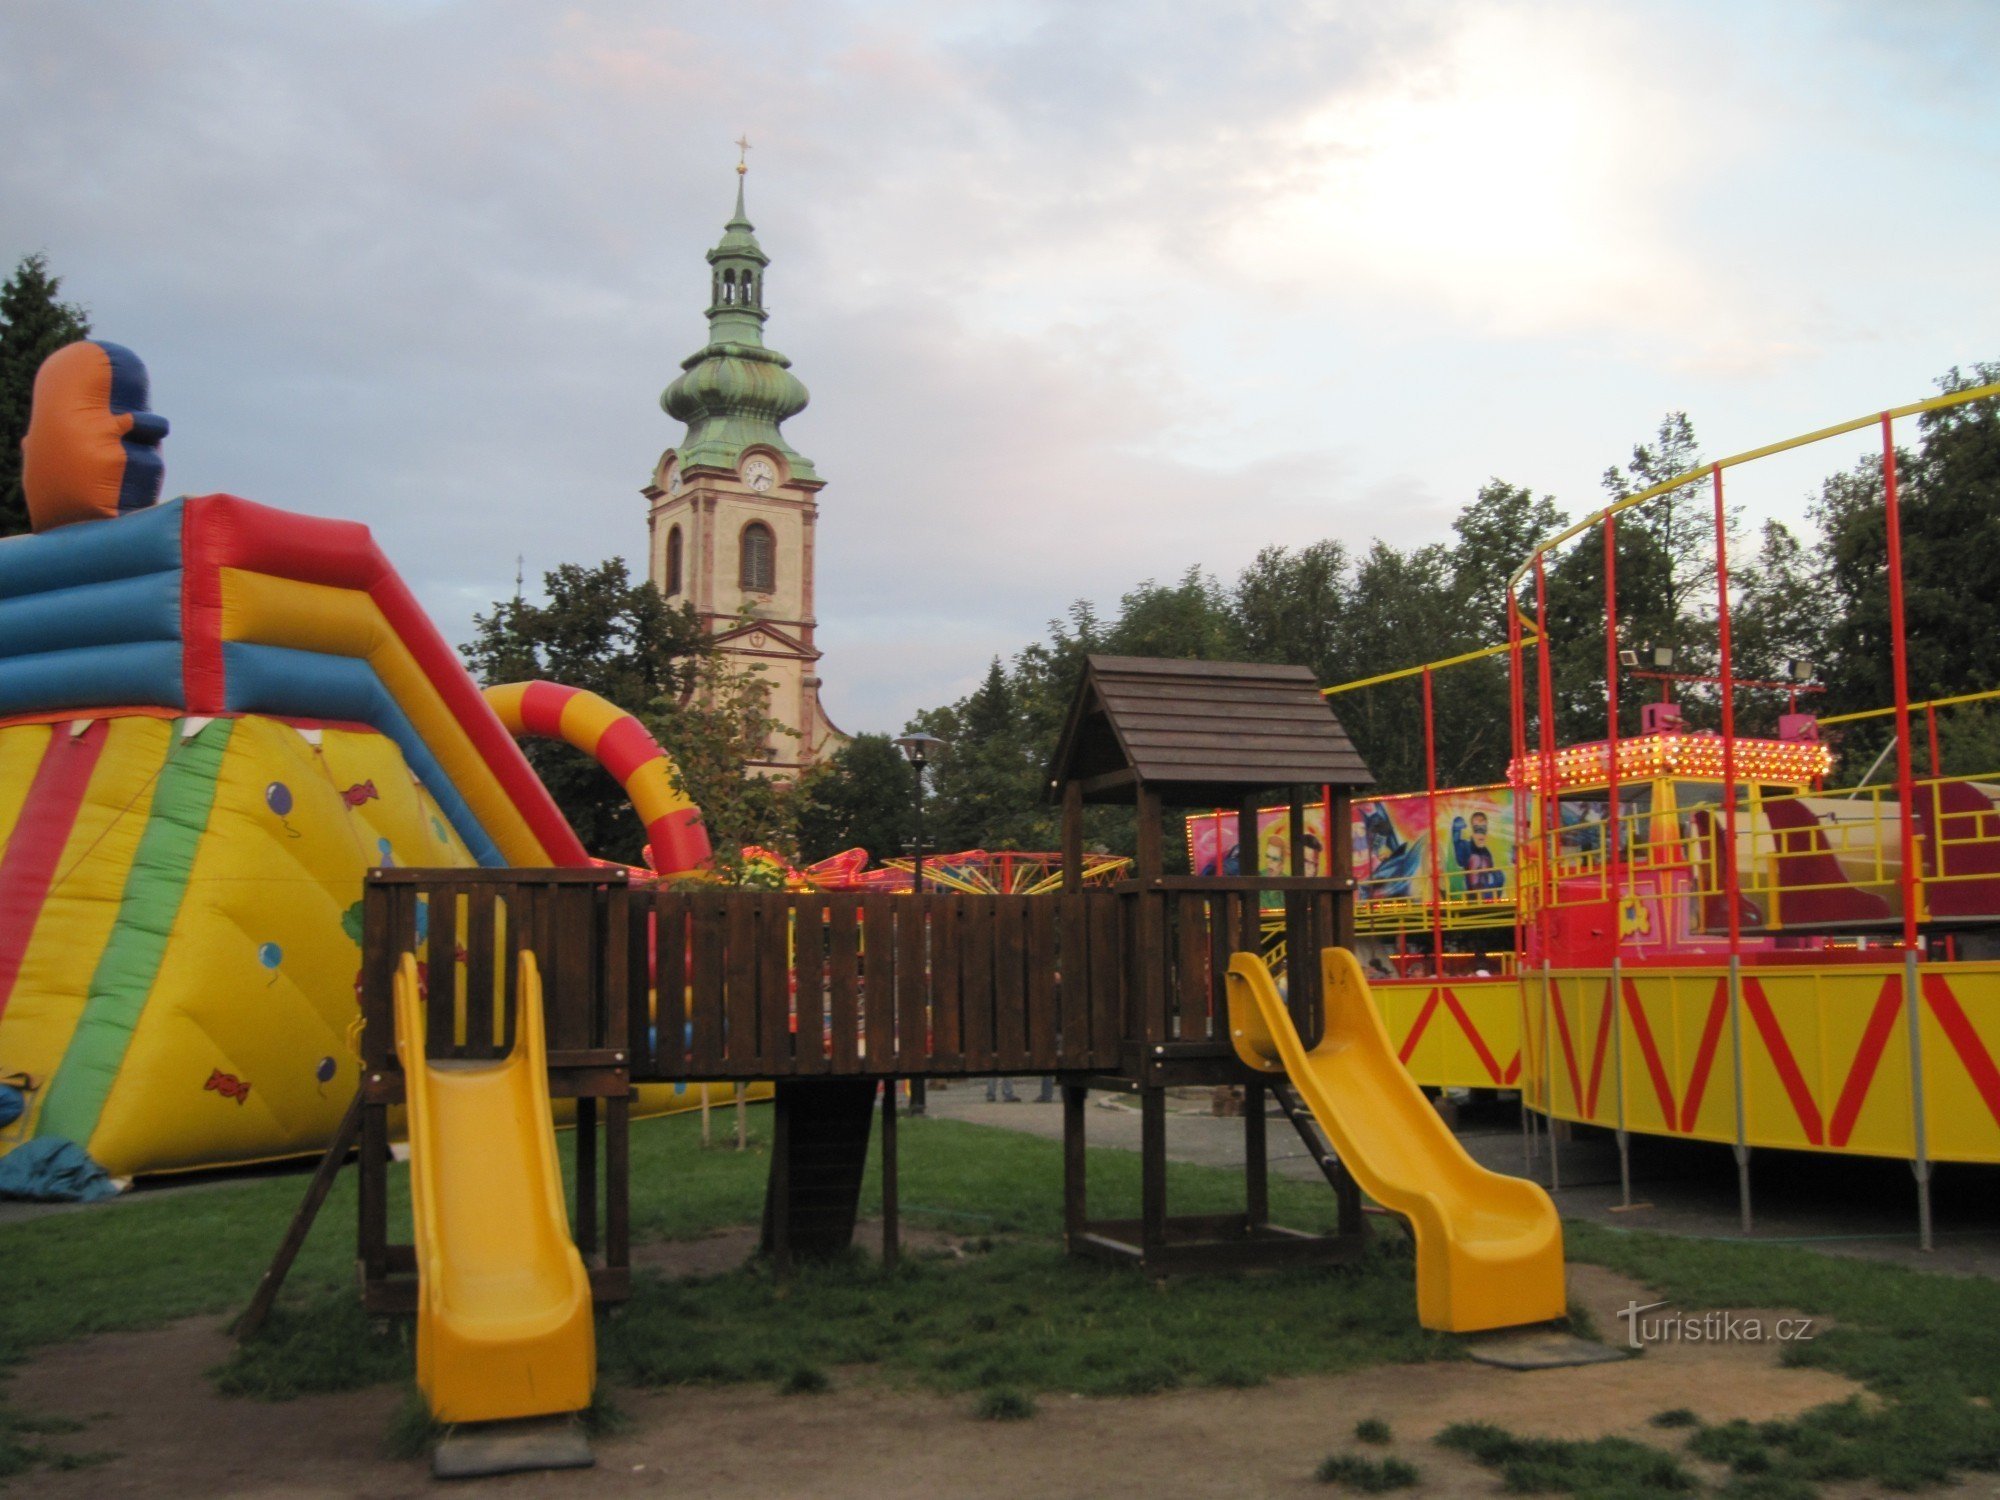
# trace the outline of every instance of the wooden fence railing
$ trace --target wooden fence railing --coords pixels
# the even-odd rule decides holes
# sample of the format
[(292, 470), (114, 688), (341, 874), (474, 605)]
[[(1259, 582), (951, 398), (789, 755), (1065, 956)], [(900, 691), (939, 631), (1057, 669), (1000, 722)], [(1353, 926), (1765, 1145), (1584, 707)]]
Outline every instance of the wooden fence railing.
[[(619, 871), (389, 871), (371, 881), (365, 905), (364, 1007), (380, 1060), (388, 1064), (388, 987), (397, 954), (414, 950), (426, 966), (433, 1057), (490, 1058), (508, 1050), (515, 953), (529, 947), (543, 968), (552, 1061), (625, 1066), (633, 1083), (827, 1076), (945, 1077), (999, 1073), (1136, 1073), (1145, 1058), (1227, 1052), (1226, 970), (1231, 952), (1261, 946), (1262, 901), (1282, 906), (1288, 950), (1309, 953), (1339, 937), (1332, 883), (1305, 879), (1172, 879), (1042, 896), (718, 891), (659, 892), (630, 888)], [(1309, 1043), (1318, 1034), (1318, 965), (1299, 965), (1290, 1002)]]
[[(635, 897), (651, 941), (635, 943), (627, 990), (637, 1078), (666, 1080), (833, 1075), (919, 1076), (1092, 1070), (1117, 1066), (1122, 1030), (1118, 904), (1093, 893), (1021, 896), (695, 892)], [(639, 969), (649, 951), (651, 983)]]

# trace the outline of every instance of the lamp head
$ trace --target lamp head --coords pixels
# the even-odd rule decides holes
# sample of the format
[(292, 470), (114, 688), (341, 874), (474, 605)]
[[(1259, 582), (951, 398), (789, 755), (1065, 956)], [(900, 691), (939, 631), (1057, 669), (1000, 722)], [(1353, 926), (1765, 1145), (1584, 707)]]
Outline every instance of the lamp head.
[(946, 748), (946, 741), (934, 735), (919, 732), (900, 737), (894, 742), (912, 766), (920, 771)]

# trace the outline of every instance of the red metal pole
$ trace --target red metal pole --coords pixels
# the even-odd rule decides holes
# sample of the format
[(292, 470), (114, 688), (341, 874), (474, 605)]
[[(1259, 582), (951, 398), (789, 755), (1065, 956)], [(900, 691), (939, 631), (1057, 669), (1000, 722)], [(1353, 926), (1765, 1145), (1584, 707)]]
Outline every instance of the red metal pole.
[(1722, 471), (1719, 464), (1712, 467), (1718, 591), (1719, 662), (1723, 743), (1724, 823), (1723, 874), (1731, 957), (1739, 955), (1741, 939), (1740, 881), (1737, 853), (1737, 840), (1734, 690), (1731, 621), (1729, 602), (1726, 527)]
[(1525, 709), (1525, 676), (1521, 627), (1517, 603), (1510, 593), (1506, 606), (1508, 633), (1511, 760), (1510, 794), (1514, 823), (1510, 896), (1514, 905), (1514, 951), (1518, 973), (1525, 951), (1525, 918), (1522, 904), (1520, 874), (1523, 850), (1526, 846)]
[[(1545, 566), (1542, 555), (1536, 554), (1535, 566), (1540, 725), (1540, 761), (1539, 790), (1542, 803), (1542, 905), (1545, 913), (1553, 898), (1554, 860), (1559, 838), (1557, 790), (1555, 786), (1555, 730), (1547, 610)], [(1542, 934), (1546, 941), (1548, 926), (1544, 915)]]
[(1432, 673), (1427, 665), (1422, 671), (1422, 693), (1425, 745), (1429, 859), (1433, 948), (1433, 977), (1443, 979), (1442, 918), (1444, 891), (1441, 878), (1438, 839), (1437, 789)]
[[(1620, 781), (1619, 670), (1617, 636), (1618, 624), (1615, 551), (1616, 517), (1607, 513), (1603, 525), (1605, 602), (1608, 799), (1605, 860), (1609, 896), (1616, 904), (1622, 897), (1620, 802)], [(1614, 924), (1614, 951), (1618, 931)]]
[(1896, 720), (1900, 836), (1902, 863), (1900, 875), (1905, 949), (1914, 952), (1917, 939), (1918, 895), (1914, 824), (1914, 794), (1910, 733), (1904, 590), (1897, 468), (1891, 418), (1887, 412), (1881, 416), (1894, 688)]

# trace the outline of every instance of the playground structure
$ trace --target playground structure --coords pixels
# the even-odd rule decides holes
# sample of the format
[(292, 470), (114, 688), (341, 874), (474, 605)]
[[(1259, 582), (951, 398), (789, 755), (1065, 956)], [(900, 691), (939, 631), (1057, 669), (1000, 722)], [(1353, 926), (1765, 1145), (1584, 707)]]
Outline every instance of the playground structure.
[[(1298, 819), (1309, 787), (1343, 806), (1367, 774), (1302, 669), (1091, 658), (1052, 769), (1067, 845), (1079, 856), (1086, 799), (1131, 799), (1141, 835), (1131, 878), (1039, 896), (647, 889), (616, 870), (381, 870), (369, 877), (364, 926), (360, 1245), (366, 1306), (385, 1313), (420, 1306), (419, 1249), (387, 1238), (388, 1114), (408, 1088), (392, 1044), (395, 978), (408, 956), (453, 951), (461, 961), (429, 964), (427, 1057), (482, 1066), (510, 1051), (522, 953), (545, 974), (550, 1092), (575, 1098), (576, 1241), (599, 1302), (630, 1294), (628, 1090), (634, 1084), (774, 1079), (777, 1105), (763, 1244), (778, 1268), (850, 1243), (879, 1085), (885, 1258), (894, 1261), (899, 1244), (894, 1086), (896, 1080), (1055, 1073), (1064, 1085), (1064, 1230), (1070, 1251), (1166, 1272), (1349, 1259), (1366, 1241), (1359, 1189), (1344, 1158), (1314, 1133), (1337, 1131), (1349, 1150), (1380, 1149), (1422, 1099), (1399, 1070), (1375, 1069), (1364, 1102), (1303, 1098), (1264, 1061), (1246, 1066), (1231, 1035), (1227, 977), (1233, 953), (1258, 947), (1264, 899), (1275, 899), (1296, 953), (1336, 946), (1351, 922), (1351, 879), (1339, 865), (1317, 876), (1171, 877), (1162, 874), (1165, 810), (1231, 792), (1252, 817), (1257, 793), (1287, 784)], [(1166, 1192), (1166, 1089), (1190, 1082), (1244, 1087), (1245, 1209), (1228, 1215), (1172, 1215)], [(1339, 1198), (1339, 1229), (1328, 1237), (1299, 1233), (1269, 1220), (1265, 1097), (1274, 1095), (1310, 1142)], [(1084, 1188), (1086, 1098), (1093, 1088), (1136, 1095), (1143, 1126), (1138, 1212), (1095, 1217)], [(1462, 1267), (1450, 1296), (1426, 1298), (1421, 1315), (1439, 1327), (1491, 1326), (1561, 1315), (1559, 1239), (1553, 1312), (1546, 1280), (1469, 1292)], [(1284, 1002), (1294, 1034), (1319, 1042), (1323, 1018), (1317, 967), (1293, 976)], [(1491, 1213), (1483, 1179), (1428, 1210), (1445, 1243)], [(1365, 990), (1346, 986), (1344, 1004), (1366, 1006)], [(1429, 1168), (1406, 1158), (1404, 1184)]]
[[(2000, 396), (1988, 385), (1858, 419), (1692, 470), (1601, 510), (1540, 545), (1510, 580), (1510, 640), (1476, 653), (1326, 689), (1331, 697), (1399, 678), (1421, 678), (1428, 748), (1434, 678), (1471, 659), (1505, 655), (1511, 683), (1513, 754), (1505, 787), (1426, 789), (1391, 800), (1400, 850), (1386, 850), (1364, 807), (1350, 821), (1361, 874), (1357, 923), (1385, 970), (1374, 991), (1400, 1059), (1426, 1087), (1518, 1088), (1533, 1117), (1614, 1131), (1629, 1201), (1631, 1132), (1729, 1144), (1737, 1155), (1742, 1224), (1753, 1226), (1750, 1159), (1762, 1147), (1907, 1159), (1916, 1177), (1920, 1242), (1930, 1247), (1930, 1170), (1935, 1162), (2000, 1163), (2000, 776), (1944, 773), (1938, 715), (2000, 696), (1986, 691), (1912, 703), (1905, 664), (1895, 423), (1923, 412)], [(1724, 473), (1760, 458), (1869, 428), (1880, 429), (1888, 557), (1888, 620), (1896, 702), (1878, 710), (1820, 718), (1797, 711), (1798, 682), (1744, 681), (1732, 652)], [(1695, 730), (1669, 696), (1642, 705), (1639, 734), (1621, 733), (1616, 530), (1623, 513), (1693, 486), (1705, 488), (1715, 519), (1717, 653), (1713, 726)], [(1545, 574), (1552, 550), (1596, 531), (1603, 545), (1605, 737), (1591, 743), (1557, 744)], [(1447, 845), (1455, 800), (1474, 793), (1489, 800), (1491, 825), (1508, 820), (1512, 858), (1497, 861), (1489, 911), (1450, 879)], [(1847, 766), (1842, 785), (1825, 731), (1882, 718), (1894, 730), (1873, 767)], [(1792, 694), (1774, 738), (1737, 733), (1737, 694), (1755, 688)], [(1870, 784), (1892, 754), (1893, 781)], [(1403, 866), (1382, 872), (1382, 855), (1400, 852)]]

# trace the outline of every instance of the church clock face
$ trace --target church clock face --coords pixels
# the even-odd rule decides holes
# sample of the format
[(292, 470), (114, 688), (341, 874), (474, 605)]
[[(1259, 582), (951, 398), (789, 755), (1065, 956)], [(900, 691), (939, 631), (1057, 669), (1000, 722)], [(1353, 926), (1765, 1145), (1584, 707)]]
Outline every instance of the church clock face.
[(743, 467), (743, 477), (752, 489), (760, 493), (768, 493), (776, 482), (777, 472), (774, 464), (767, 457), (757, 456), (750, 459)]
[(666, 482), (667, 491), (671, 495), (678, 494), (682, 486), (680, 471), (677, 465), (669, 469)]

